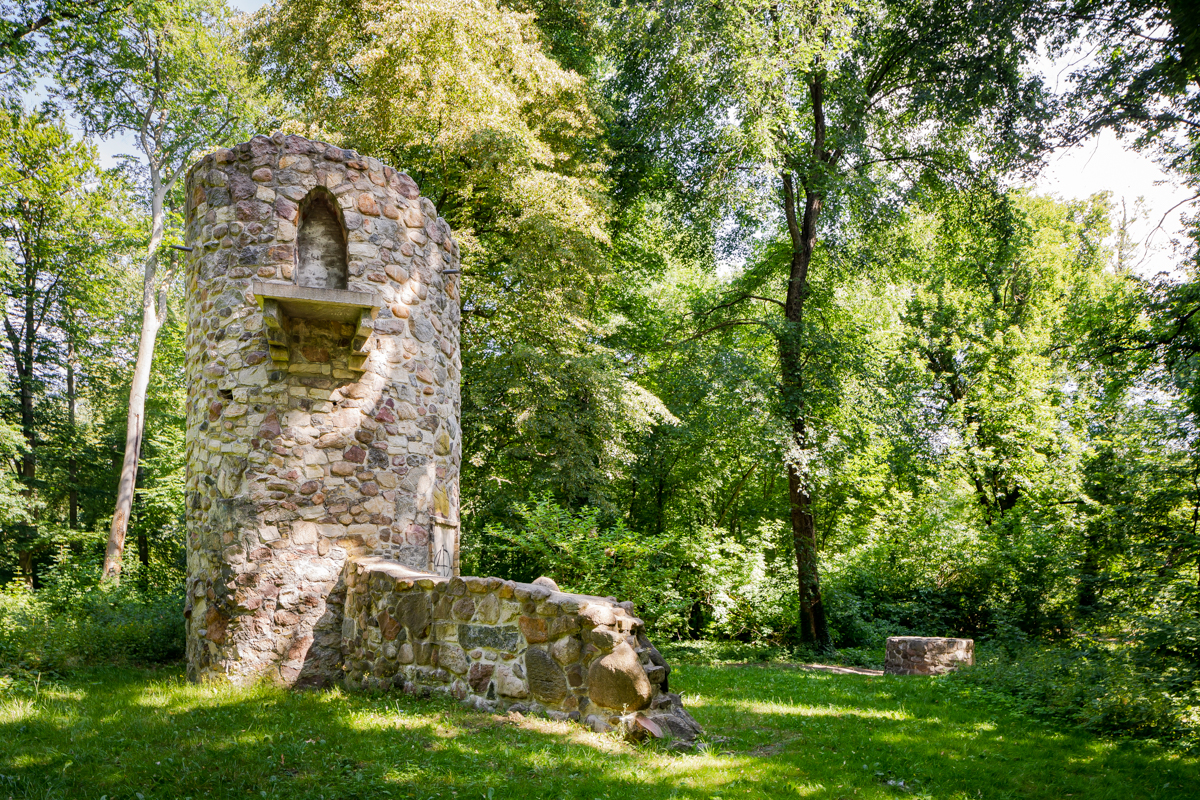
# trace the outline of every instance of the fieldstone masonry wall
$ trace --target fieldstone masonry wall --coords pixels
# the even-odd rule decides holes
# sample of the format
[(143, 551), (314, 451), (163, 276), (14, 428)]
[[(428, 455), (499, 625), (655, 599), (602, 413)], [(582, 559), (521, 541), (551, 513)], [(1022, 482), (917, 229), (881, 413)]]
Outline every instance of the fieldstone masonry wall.
[[(449, 228), (407, 175), (350, 151), (297, 137), (277, 134), (218, 151), (198, 162), (187, 175), (187, 382), (188, 663), (192, 677), (322, 684), (340, 678), (342, 575), (347, 560), (362, 555), (386, 556), (410, 567), (451, 575), (457, 571), (460, 444), (458, 250)], [(298, 282), (298, 240), (305, 244), (303, 281)]]
[(495, 578), (447, 578), (418, 572), (386, 560), (368, 558), (357, 561), (349, 570), (342, 636), (347, 687), (448, 693), (482, 710), (514, 710), (582, 721), (601, 731), (619, 727), (630, 733), (692, 740), (701, 730), (668, 687), (670, 668), (645, 635), (643, 621), (634, 616), (632, 603), (561, 592), (545, 578), (528, 585)]
[(884, 673), (904, 675), (916, 674), (925, 675), (938, 675), (953, 671), (960, 665), (974, 665), (974, 642), (970, 639), (904, 636), (888, 638), (886, 644)]

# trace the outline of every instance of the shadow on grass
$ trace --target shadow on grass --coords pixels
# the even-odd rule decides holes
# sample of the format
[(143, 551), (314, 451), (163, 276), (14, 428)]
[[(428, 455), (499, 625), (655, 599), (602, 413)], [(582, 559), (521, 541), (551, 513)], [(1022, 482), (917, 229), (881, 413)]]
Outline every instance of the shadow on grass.
[(660, 748), (633, 748), (570, 724), (527, 719), (515, 724), (468, 710), (447, 699), (326, 692), (288, 692), (266, 687), (244, 690), (190, 686), (177, 674), (166, 678), (133, 671), (85, 672), (33, 699), (0, 698), (0, 798), (17, 798), (280, 798), (652, 798), (773, 797), (854, 798), (926, 797), (933, 798), (1191, 798), (1200, 779), (1196, 762), (1144, 745), (1119, 745), (1079, 734), (1063, 734), (1001, 713), (966, 707), (938, 681), (821, 674), (760, 667), (683, 667), (672, 674), (672, 685), (685, 690), (685, 701), (709, 734), (697, 754), (672, 754)]

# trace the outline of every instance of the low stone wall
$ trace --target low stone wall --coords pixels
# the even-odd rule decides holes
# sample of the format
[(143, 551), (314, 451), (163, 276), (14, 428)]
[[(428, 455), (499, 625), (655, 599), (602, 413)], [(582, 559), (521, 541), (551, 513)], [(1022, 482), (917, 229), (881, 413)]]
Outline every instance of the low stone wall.
[(888, 638), (886, 645), (885, 664), (885, 674), (909, 675), (913, 674), (926, 675), (944, 674), (955, 670), (959, 665), (974, 665), (974, 642), (970, 639), (904, 636)]
[(668, 687), (670, 668), (645, 636), (643, 622), (633, 615), (633, 605), (608, 599), (560, 592), (545, 578), (532, 585), (490, 577), (443, 577), (417, 571), (383, 558), (364, 558), (347, 566), (342, 642), (346, 686), (355, 689), (400, 688), (410, 693), (445, 692), (481, 710), (513, 710), (581, 721), (601, 732), (618, 726), (628, 733), (692, 740), (701, 730)]

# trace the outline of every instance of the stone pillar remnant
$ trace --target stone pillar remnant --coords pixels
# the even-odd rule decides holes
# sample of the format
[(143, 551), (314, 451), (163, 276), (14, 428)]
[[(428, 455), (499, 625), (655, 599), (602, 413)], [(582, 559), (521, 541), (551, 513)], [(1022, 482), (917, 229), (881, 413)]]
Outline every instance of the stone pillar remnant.
[(903, 636), (887, 638), (885, 656), (885, 673), (903, 675), (915, 674), (926, 675), (937, 675), (954, 671), (960, 665), (974, 665), (974, 641), (970, 639)]
[(379, 556), (414, 569), (447, 576), (458, 575), (460, 432), (459, 251), (449, 228), (408, 175), (352, 151), (279, 133), (207, 155), (187, 173), (187, 402), (188, 666), (193, 679), (223, 678), (239, 684), (265, 678), (284, 684), (323, 684), (340, 678), (345, 564), (361, 556)]

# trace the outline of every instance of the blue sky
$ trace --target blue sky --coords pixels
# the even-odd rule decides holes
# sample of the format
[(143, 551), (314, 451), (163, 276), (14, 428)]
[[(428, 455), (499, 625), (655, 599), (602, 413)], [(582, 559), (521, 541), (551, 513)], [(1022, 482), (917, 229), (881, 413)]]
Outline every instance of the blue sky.
[(230, 6), (242, 12), (247, 12), (256, 10), (266, 4), (266, 0), (230, 0)]

